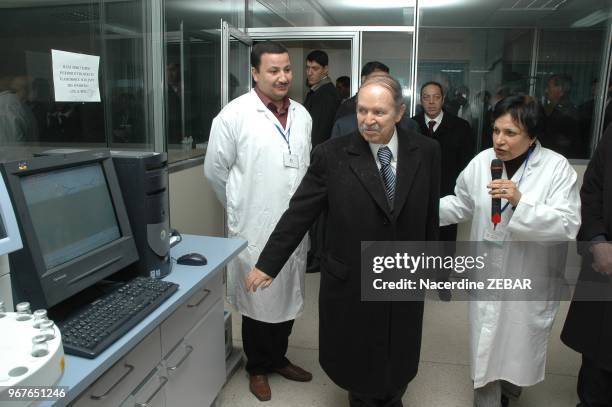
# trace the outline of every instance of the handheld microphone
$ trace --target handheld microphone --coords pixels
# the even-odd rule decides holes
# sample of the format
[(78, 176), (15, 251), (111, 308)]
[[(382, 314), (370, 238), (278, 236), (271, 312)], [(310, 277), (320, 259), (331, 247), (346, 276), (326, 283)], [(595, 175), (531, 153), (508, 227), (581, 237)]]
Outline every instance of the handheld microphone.
[[(501, 222), (501, 198), (492, 198), (491, 220), (495, 228), (497, 224)], [(491, 163), (491, 174), (492, 180), (496, 180), (501, 178), (503, 171), (503, 161), (499, 159), (493, 159)]]

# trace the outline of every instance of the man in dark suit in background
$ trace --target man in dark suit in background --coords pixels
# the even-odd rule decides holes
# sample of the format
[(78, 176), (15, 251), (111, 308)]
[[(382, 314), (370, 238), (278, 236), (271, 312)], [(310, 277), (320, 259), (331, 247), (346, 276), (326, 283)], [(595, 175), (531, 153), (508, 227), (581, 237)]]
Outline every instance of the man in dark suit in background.
[[(439, 143), (441, 150), (441, 172), (440, 195), (444, 196), (453, 194), (457, 177), (474, 156), (474, 139), (468, 122), (444, 110), (445, 95), (442, 85), (434, 81), (423, 84), (420, 95), (423, 112), (413, 117), (420, 127), (421, 133), (434, 139)], [(453, 255), (455, 251), (455, 244), (457, 233), (457, 225), (449, 225), (440, 228), (440, 241), (445, 241), (445, 255)], [(441, 300), (450, 300), (450, 291), (438, 290)], [(439, 279), (447, 279), (447, 274), (439, 274)]]
[[(336, 115), (335, 122), (333, 126), (331, 137), (334, 138), (351, 134), (357, 130), (357, 117), (356, 113), (357, 99), (357, 94), (342, 103), (338, 109)], [(390, 69), (384, 64), (377, 61), (372, 61), (365, 64), (361, 71), (361, 84), (365, 83), (371, 77), (379, 75), (389, 75)], [(409, 117), (408, 113), (405, 111), (398, 125), (399, 127), (405, 130), (419, 131), (417, 123)]]
[(372, 406), (402, 407), (401, 397), (417, 372), (420, 353), (423, 301), (391, 302), (361, 302), (361, 241), (425, 241), (438, 239), (439, 203), (440, 151), (436, 142), (413, 131), (400, 129), (396, 126), (405, 111), (400, 84), (388, 75), (371, 77), (359, 90), (357, 107), (359, 130), (348, 136), (331, 140), (315, 149), (310, 167), (262, 252), (255, 267), (247, 276), (246, 287), (254, 290), (269, 286), (313, 222), (326, 209), (328, 214), (325, 225), (327, 239), (321, 265), (321, 280), (319, 301), (320, 363), (323, 369), (337, 385), (349, 391), (350, 407)]
[(600, 407), (612, 405), (612, 247), (610, 241), (612, 237), (612, 124), (607, 129), (586, 170), (581, 191), (582, 211), (582, 223), (578, 238), (578, 247), (583, 257), (582, 268), (574, 295), (561, 336), (562, 341), (569, 347), (582, 354), (582, 364), (579, 373), (577, 391), (582, 407)]
[(307, 55), (306, 64), (307, 81), (310, 89), (305, 98), (304, 105), (312, 117), (313, 124), (311, 136), (311, 140), (313, 148), (320, 143), (325, 141), (330, 138), (332, 128), (336, 112), (340, 103), (340, 97), (336, 88), (328, 76), (328, 55), (324, 51), (318, 50), (314, 50)]
[[(330, 138), (335, 115), (340, 103), (340, 96), (335, 86), (331, 81), (328, 75), (328, 54), (320, 50), (316, 50), (309, 53), (306, 59), (306, 66), (307, 80), (310, 90), (307, 94), (304, 105), (310, 114), (313, 122), (311, 137), (312, 148), (325, 141)], [(307, 258), (307, 272), (312, 273), (319, 272), (321, 251), (323, 245), (324, 237), (322, 229), (320, 225), (321, 221), (314, 224), (310, 231), (310, 246)]]
[(350, 97), (350, 78), (347, 76), (341, 76), (336, 79), (336, 89), (337, 89), (341, 99), (341, 103), (349, 99)]

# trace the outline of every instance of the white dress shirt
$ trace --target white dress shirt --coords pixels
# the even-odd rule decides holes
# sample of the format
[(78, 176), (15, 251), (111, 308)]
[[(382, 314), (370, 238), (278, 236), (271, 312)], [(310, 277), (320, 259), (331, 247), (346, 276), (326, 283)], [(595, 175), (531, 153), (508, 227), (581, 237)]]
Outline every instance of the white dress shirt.
[(391, 162), (390, 164), (392, 168), (394, 174), (396, 174), (397, 163), (398, 145), (398, 140), (397, 131), (395, 128), (394, 131), (393, 136), (387, 144), (383, 144), (369, 143), (370, 148), (375, 159), (377, 167), (380, 171), (381, 164), (378, 158), (378, 151), (380, 147), (387, 146), (391, 150), (392, 156)]
[(433, 121), (437, 122), (436, 123), (433, 128), (434, 133), (437, 130), (441, 123), (443, 118), (444, 113), (445, 112), (441, 111), (440, 112), (435, 118), (431, 118), (426, 114), (424, 115), (426, 128), (427, 127), (429, 127), (429, 122), (433, 120)]

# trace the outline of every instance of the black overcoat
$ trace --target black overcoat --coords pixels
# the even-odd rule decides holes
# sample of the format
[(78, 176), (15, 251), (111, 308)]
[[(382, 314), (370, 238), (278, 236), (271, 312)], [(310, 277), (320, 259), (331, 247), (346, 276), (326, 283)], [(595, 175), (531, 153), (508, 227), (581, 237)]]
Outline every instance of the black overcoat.
[(319, 358), (322, 368), (336, 384), (345, 389), (363, 394), (386, 394), (401, 389), (416, 375), (420, 354), (423, 302), (362, 302), (360, 298), (360, 249), (362, 241), (414, 241), (437, 240), (439, 219), (439, 198), (440, 152), (436, 142), (412, 131), (398, 130), (398, 158), (396, 176), (396, 194), (392, 211), (386, 197), (382, 180), (369, 145), (358, 132), (323, 143), (313, 151), (312, 163), (260, 256), (257, 267), (271, 276), (276, 276), (311, 224), (324, 209), (328, 211), (325, 227), (327, 237), (322, 261), (319, 303)]
[[(588, 244), (594, 236), (605, 235), (608, 240), (612, 239), (612, 126), (609, 126), (586, 170), (581, 190), (582, 216), (582, 223), (578, 238), (583, 258), (582, 267), (574, 298), (571, 304), (561, 336), (562, 341), (568, 346), (599, 364), (601, 368), (612, 371), (612, 283), (610, 277), (601, 275), (592, 269), (592, 256), (588, 249)], [(594, 295), (604, 298), (610, 298), (611, 301), (590, 301)]]
[[(432, 136), (440, 144), (441, 152), (441, 174), (440, 193), (442, 197), (448, 195), (454, 194), (454, 190), (457, 178), (461, 172), (473, 158), (475, 154), (475, 143), (469, 123), (463, 119), (456, 116), (449, 112), (444, 111), (442, 121)], [(441, 228), (440, 233), (440, 240), (447, 241), (455, 241), (457, 233), (457, 225), (449, 225)], [(429, 130), (426, 121), (425, 113), (422, 113), (413, 117), (418, 124), (423, 135), (429, 135)]]

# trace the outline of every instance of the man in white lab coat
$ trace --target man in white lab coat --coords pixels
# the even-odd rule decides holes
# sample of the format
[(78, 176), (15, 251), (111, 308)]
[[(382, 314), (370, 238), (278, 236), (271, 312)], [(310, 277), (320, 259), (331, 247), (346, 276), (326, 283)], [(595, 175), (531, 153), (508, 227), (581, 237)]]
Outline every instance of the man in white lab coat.
[(226, 206), (229, 237), (240, 237), (248, 240), (248, 247), (228, 264), (228, 301), (234, 305), (242, 315), (242, 339), (247, 360), (246, 369), (250, 376), (250, 390), (261, 401), (270, 400), (271, 392), (267, 379), (267, 373), (276, 372), (291, 380), (310, 381), (313, 375), (288, 361), (285, 355), (294, 319), (301, 314), (304, 306), (304, 275), (306, 267), (306, 239), (299, 245), (285, 265), (281, 276), (270, 287), (250, 295), (244, 286), (244, 276), (253, 268), (261, 251), (303, 177), (310, 162), (312, 120), (305, 108), (287, 96), (292, 79), (292, 72), (288, 52), (282, 45), (271, 42), (255, 44), (251, 54), (252, 76), (256, 85), (254, 89), (229, 103), (213, 121), (204, 166), (204, 172), (219, 199)]
[[(544, 291), (532, 294), (531, 301), (517, 301), (516, 293), (493, 300), (471, 301), (469, 310), (471, 337), (471, 371), (474, 382), (474, 407), (497, 407), (501, 405), (503, 381), (514, 385), (509, 387), (516, 392), (516, 386), (531, 386), (544, 379), (548, 338), (559, 306), (559, 296), (555, 294), (557, 280), (551, 274), (564, 269), (567, 244), (551, 244), (575, 239), (580, 225), (580, 199), (578, 193), (576, 172), (562, 155), (542, 147), (537, 138), (542, 132), (541, 112), (536, 101), (529, 96), (515, 95), (502, 100), (496, 104), (493, 114), (493, 147), (482, 152), (471, 161), (458, 177), (453, 195), (446, 196), (440, 200), (440, 226), (472, 220), (469, 241), (478, 242), (479, 252), (488, 254), (492, 266), (485, 270), (484, 278), (537, 277), (545, 276), (549, 284)], [(494, 228), (491, 219), (491, 198), (501, 198), (502, 206), (501, 222)], [(491, 163), (496, 157), (505, 163), (501, 179), (491, 181)]]

